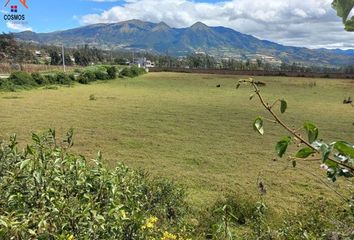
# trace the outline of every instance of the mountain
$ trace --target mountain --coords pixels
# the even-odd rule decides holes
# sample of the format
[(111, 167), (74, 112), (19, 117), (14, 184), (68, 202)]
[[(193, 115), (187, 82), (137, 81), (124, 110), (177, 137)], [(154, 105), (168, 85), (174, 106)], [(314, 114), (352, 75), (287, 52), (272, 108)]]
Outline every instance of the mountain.
[(28, 31), (16, 33), (15, 37), (23, 41), (29, 41), (44, 44), (64, 45), (70, 47), (86, 44), (104, 49), (122, 49), (138, 51), (149, 51), (154, 53), (165, 54), (176, 56), (182, 56), (196, 52), (203, 52), (220, 57), (229, 57), (253, 54), (261, 54), (274, 57), (285, 62), (302, 62), (306, 64), (318, 65), (335, 66), (354, 64), (354, 50), (344, 50), (312, 49), (297, 47), (286, 46), (265, 40), (261, 40), (253, 36), (241, 33), (229, 28), (221, 27), (210, 27), (200, 22), (195, 23), (191, 27), (183, 28), (172, 28), (163, 22), (157, 23), (146, 22), (138, 20), (131, 20), (122, 22), (107, 24), (96, 24), (63, 31), (59, 31), (48, 33), (36, 33)]

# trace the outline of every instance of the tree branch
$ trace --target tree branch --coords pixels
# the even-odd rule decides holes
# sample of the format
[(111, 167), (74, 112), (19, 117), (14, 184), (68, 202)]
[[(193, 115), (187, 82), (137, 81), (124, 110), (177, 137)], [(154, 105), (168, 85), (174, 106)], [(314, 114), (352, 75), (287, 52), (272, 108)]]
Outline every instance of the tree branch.
[[(316, 153), (320, 153), (320, 151), (314, 147), (310, 143), (294, 130), (287, 126), (285, 122), (273, 111), (272, 106), (271, 106), (267, 103), (265, 101), (263, 97), (260, 92), (260, 90), (253, 80), (254, 79), (249, 79), (251, 80), (241, 80), (240, 82), (248, 83), (252, 84), (253, 87), (259, 99), (262, 104), (274, 118), (276, 121), (278, 123), (291, 134), (298, 139), (299, 139), (299, 141), (315, 151)], [(352, 172), (354, 172), (354, 167), (339, 161), (332, 158), (328, 158), (328, 160), (337, 164), (351, 171)]]

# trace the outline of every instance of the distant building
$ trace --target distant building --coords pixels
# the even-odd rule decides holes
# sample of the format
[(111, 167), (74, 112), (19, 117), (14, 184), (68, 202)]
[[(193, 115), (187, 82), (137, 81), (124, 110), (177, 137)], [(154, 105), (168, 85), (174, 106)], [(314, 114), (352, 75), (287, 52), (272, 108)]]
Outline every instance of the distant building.
[(42, 55), (41, 51), (37, 50), (36, 49), (34, 53), (36, 57), (42, 57)]
[(155, 67), (155, 63), (150, 60), (148, 60), (144, 57), (142, 58), (137, 58), (133, 60), (132, 64), (135, 65), (136, 65), (141, 68), (151, 68)]

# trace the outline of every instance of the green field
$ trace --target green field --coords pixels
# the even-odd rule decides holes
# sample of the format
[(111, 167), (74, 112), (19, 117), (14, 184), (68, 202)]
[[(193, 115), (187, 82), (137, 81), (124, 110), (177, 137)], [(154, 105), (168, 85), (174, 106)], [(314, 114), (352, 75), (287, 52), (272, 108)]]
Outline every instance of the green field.
[[(189, 193), (189, 199), (194, 206), (201, 207), (212, 203), (221, 196), (232, 193), (244, 196), (257, 197), (257, 178), (261, 177), (267, 186), (268, 192), (263, 201), (281, 213), (301, 208), (303, 200), (324, 196), (340, 203), (339, 199), (317, 178), (298, 169), (291, 168), (286, 159), (276, 159), (274, 147), (277, 140), (286, 135), (285, 131), (275, 124), (266, 122), (264, 137), (257, 135), (252, 128), (252, 123), (255, 117), (267, 114), (256, 99), (249, 101), (251, 87), (245, 86), (236, 91), (236, 81), (241, 77), (235, 76), (203, 75), (168, 73), (150, 73), (138, 78), (95, 83), (90, 85), (76, 85), (70, 88), (60, 88), (56, 90), (40, 89), (10, 93), (0, 93), (0, 139), (6, 139), (13, 133), (17, 133), (19, 142), (25, 143), (30, 141), (30, 133), (55, 128), (58, 134), (63, 135), (72, 126), (75, 130), (75, 145), (73, 150), (89, 158), (94, 158), (97, 152), (101, 150), (108, 166), (113, 166), (118, 162), (123, 162), (133, 168), (141, 168), (147, 170), (153, 177), (166, 177), (186, 186)], [(349, 141), (354, 139), (354, 109), (347, 105), (342, 104), (343, 99), (353, 94), (354, 80), (339, 80), (271, 77), (256, 77), (268, 84), (262, 88), (263, 95), (271, 102), (278, 98), (286, 98), (289, 105), (287, 113), (282, 117), (295, 128), (301, 127), (304, 121), (310, 120), (317, 124), (320, 130), (320, 137), (329, 141), (343, 139)], [(297, 164), (300, 169), (304, 168), (320, 176), (324, 180), (324, 173), (319, 170), (319, 163), (310, 161)], [(344, 192), (343, 185), (336, 183), (338, 190)], [(89, 101), (90, 94), (94, 94), (97, 100)], [(221, 84), (221, 88), (216, 88), (216, 84)]]

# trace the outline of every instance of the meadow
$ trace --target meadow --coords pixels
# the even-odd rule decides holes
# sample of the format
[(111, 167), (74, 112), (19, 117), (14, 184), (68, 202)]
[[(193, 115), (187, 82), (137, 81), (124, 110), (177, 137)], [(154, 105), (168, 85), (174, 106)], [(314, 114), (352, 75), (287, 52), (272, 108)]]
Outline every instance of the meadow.
[[(210, 205), (222, 196), (233, 194), (245, 197), (258, 198), (257, 179), (262, 179), (267, 188), (267, 193), (262, 200), (279, 214), (301, 210), (305, 201), (324, 197), (341, 205), (341, 201), (322, 181), (326, 181), (324, 172), (319, 169), (319, 163), (313, 161), (299, 162), (297, 168), (292, 168), (286, 156), (282, 159), (276, 158), (275, 143), (287, 133), (279, 126), (270, 122), (265, 123), (265, 136), (260, 136), (252, 129), (252, 122), (258, 115), (268, 116), (256, 98), (250, 101), (251, 88), (246, 86), (236, 90), (235, 85), (241, 76), (171, 73), (150, 73), (137, 78), (116, 80), (54, 89), (38, 89), (0, 93), (0, 139), (6, 139), (13, 133), (17, 134), (19, 143), (30, 142), (30, 132), (40, 132), (52, 127), (62, 136), (70, 127), (75, 129), (74, 151), (90, 158), (94, 158), (99, 150), (103, 153), (106, 165), (112, 167), (121, 161), (130, 167), (145, 169), (152, 177), (163, 177), (174, 180), (188, 189), (188, 199), (197, 209)], [(354, 108), (342, 104), (343, 99), (353, 94), (354, 80), (271, 77), (256, 77), (267, 84), (261, 91), (270, 103), (279, 98), (285, 98), (288, 102), (289, 108), (282, 118), (296, 129), (301, 127), (304, 121), (311, 120), (320, 128), (320, 137), (328, 141), (343, 139), (349, 141), (354, 139)], [(341, 181), (335, 183), (325, 182), (345, 194), (345, 184)], [(296, 151), (296, 146), (292, 145), (290, 153)]]

